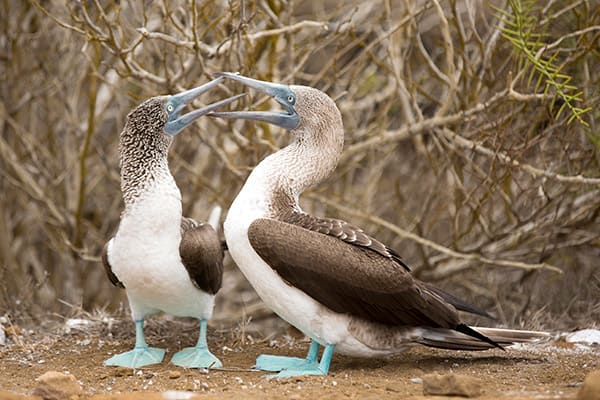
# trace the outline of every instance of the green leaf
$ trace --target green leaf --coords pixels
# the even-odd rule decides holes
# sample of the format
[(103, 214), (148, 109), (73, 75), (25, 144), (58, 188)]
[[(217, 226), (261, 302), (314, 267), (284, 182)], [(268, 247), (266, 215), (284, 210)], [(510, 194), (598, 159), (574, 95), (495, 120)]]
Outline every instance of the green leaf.
[(527, 73), (527, 87), (533, 87), (537, 94), (543, 88), (543, 93), (546, 97), (553, 89), (553, 94), (551, 102), (551, 109), (555, 109), (554, 104), (559, 97), (563, 103), (554, 116), (558, 119), (563, 111), (568, 109), (571, 114), (567, 122), (569, 123), (575, 119), (583, 125), (589, 125), (583, 120), (582, 115), (590, 111), (590, 107), (583, 109), (575, 104), (583, 101), (583, 93), (576, 85), (572, 84), (573, 77), (563, 71), (564, 66), (558, 62), (560, 52), (556, 51), (547, 58), (538, 57), (537, 53), (546, 45), (544, 32), (539, 32), (540, 24), (536, 16), (539, 8), (536, 1), (530, 0), (508, 0), (508, 6), (506, 10), (493, 6), (496, 17), (505, 25), (497, 27), (501, 30), (501, 36), (512, 44), (517, 53), (517, 65), (520, 71), (525, 71), (527, 67), (532, 69)]

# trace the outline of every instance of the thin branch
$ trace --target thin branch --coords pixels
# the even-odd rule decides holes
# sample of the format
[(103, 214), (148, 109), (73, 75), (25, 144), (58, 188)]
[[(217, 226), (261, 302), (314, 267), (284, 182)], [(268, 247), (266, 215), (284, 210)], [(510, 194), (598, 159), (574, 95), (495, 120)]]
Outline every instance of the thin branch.
[(600, 185), (600, 178), (592, 178), (581, 175), (573, 176), (564, 175), (551, 172), (537, 168), (512, 158), (503, 152), (489, 149), (482, 145), (461, 136), (447, 128), (439, 130), (443, 133), (444, 137), (462, 148), (473, 150), (480, 154), (500, 160), (503, 163), (510, 166), (520, 168), (534, 177), (545, 177), (559, 182), (568, 183), (572, 183), (590, 185)]
[(84, 36), (86, 35), (86, 32), (72, 25), (66, 23), (62, 21), (53, 15), (49, 12), (45, 8), (41, 6), (37, 0), (29, 0), (34, 6), (36, 8), (42, 12), (45, 15), (54, 21), (55, 23), (63, 28), (76, 32), (81, 35)]
[[(34, 177), (22, 166), (13, 150), (0, 134), (0, 157), (10, 164), (14, 171), (18, 179), (26, 188), (28, 193), (37, 200), (45, 204), (53, 217), (59, 225), (64, 226), (67, 221), (64, 216), (52, 199), (47, 196), (44, 191), (39, 185)], [(16, 130), (25, 130), (20, 125), (5, 113), (5, 107), (1, 103), (0, 108), (1, 117), (6, 119), (7, 122)]]
[(455, 251), (437, 243), (407, 231), (385, 220), (362, 211), (353, 209), (338, 203), (328, 198), (314, 194), (309, 194), (308, 196), (335, 208), (342, 212), (356, 216), (367, 220), (383, 227), (403, 238), (413, 241), (431, 249), (454, 258), (472, 261), (477, 261), (486, 264), (517, 268), (527, 270), (534, 270), (545, 269), (560, 273), (563, 271), (557, 267), (547, 263), (541, 263), (533, 264), (510, 260), (498, 259), (493, 259), (474, 253), (466, 253)]
[(423, 133), (434, 128), (442, 126), (455, 124), (459, 122), (467, 122), (477, 114), (482, 112), (492, 106), (506, 98), (507, 90), (495, 94), (491, 99), (484, 103), (480, 103), (465, 111), (461, 111), (447, 116), (437, 116), (394, 130), (385, 131), (377, 136), (352, 145), (346, 149), (342, 156), (342, 160), (346, 160), (359, 153), (372, 149), (372, 148), (407, 139), (413, 135)]
[[(274, 29), (256, 32), (257, 33), (242, 35), (242, 38), (251, 41), (255, 41), (262, 38), (273, 36), (277, 36), (286, 33), (293, 33), (308, 28), (320, 28), (324, 31), (329, 30), (326, 23), (315, 21), (305, 20), (292, 25)], [(188, 49), (193, 50), (196, 44), (193, 41), (177, 39), (171, 36), (161, 32), (155, 32), (149, 31), (143, 27), (136, 30), (146, 38), (160, 40), (179, 47), (183, 47)], [(231, 38), (217, 46), (212, 46), (202, 42), (198, 41), (197, 45), (201, 53), (205, 56), (209, 58), (224, 54), (229, 50), (232, 44)]]

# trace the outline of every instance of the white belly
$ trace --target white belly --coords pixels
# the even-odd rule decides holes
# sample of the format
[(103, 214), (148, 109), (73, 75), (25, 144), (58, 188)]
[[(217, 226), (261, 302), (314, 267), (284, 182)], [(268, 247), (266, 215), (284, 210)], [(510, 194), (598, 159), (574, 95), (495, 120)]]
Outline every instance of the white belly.
[(155, 194), (139, 201), (135, 208), (122, 219), (117, 233), (109, 250), (109, 259), (114, 273), (125, 286), (133, 316), (137, 320), (149, 314), (161, 311), (177, 316), (186, 316), (198, 318), (211, 318), (215, 297), (200, 290), (194, 286), (186, 269), (181, 262), (179, 253), (181, 209), (180, 200), (171, 195), (159, 195)]

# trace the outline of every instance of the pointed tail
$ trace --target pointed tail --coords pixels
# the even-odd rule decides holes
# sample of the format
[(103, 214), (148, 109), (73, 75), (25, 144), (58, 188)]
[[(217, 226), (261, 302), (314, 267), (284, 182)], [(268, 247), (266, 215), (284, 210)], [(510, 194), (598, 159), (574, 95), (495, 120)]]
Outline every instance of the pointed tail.
[(500, 347), (509, 346), (518, 343), (535, 343), (545, 341), (550, 339), (551, 335), (545, 332), (518, 330), (491, 328), (469, 327), (467, 328), (478, 333), (489, 340), (483, 340), (480, 338), (465, 334), (455, 330), (439, 328), (423, 328), (422, 336), (418, 343), (431, 347), (455, 350), (484, 350), (496, 347)]

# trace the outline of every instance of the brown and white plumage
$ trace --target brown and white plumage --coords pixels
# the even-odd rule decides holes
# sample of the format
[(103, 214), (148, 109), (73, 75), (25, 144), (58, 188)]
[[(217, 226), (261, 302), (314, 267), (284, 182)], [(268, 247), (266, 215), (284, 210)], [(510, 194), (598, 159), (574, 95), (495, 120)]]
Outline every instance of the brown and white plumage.
[[(202, 307), (204, 311), (199, 310), (200, 305), (190, 306), (187, 301), (200, 303), (200, 299), (182, 297), (182, 310), (178, 311), (176, 306), (161, 307), (162, 295), (169, 293), (162, 286), (174, 285), (170, 290), (177, 291), (176, 279), (178, 268), (184, 273), (191, 289), (214, 295), (221, 286), (223, 250), (216, 232), (210, 225), (200, 223), (181, 215), (181, 195), (168, 167), (167, 153), (174, 138), (162, 131), (168, 119), (165, 107), (167, 96), (148, 99), (129, 113), (120, 140), (121, 187), (125, 206), (117, 235), (105, 245), (102, 258), (108, 277), (112, 283), (127, 290), (135, 320), (150, 313), (162, 310), (178, 316), (193, 316), (199, 318), (210, 318), (212, 311), (212, 300)], [(139, 296), (142, 304), (138, 306), (135, 302)]]
[(146, 316), (162, 311), (175, 316), (198, 318), (201, 322), (201, 330), (197, 349), (202, 349), (202, 355), (207, 355), (208, 364), (189, 360), (188, 353), (186, 361), (175, 355), (172, 361), (179, 365), (189, 367), (220, 366), (220, 362), (206, 350), (206, 320), (212, 317), (215, 295), (221, 286), (223, 269), (223, 247), (215, 230), (210, 226), (182, 216), (181, 194), (168, 167), (168, 151), (174, 136), (200, 116), (235, 98), (228, 99), (181, 116), (180, 111), (196, 97), (217, 84), (217, 79), (203, 86), (172, 96), (161, 96), (148, 99), (129, 113), (121, 135), (119, 148), (121, 176), (121, 189), (125, 206), (116, 235), (104, 246), (102, 260), (109, 279), (114, 285), (125, 288), (136, 327), (136, 347), (130, 352), (114, 356), (104, 364), (136, 367), (161, 362), (165, 350), (148, 348), (143, 337), (143, 321)]
[[(479, 330), (463, 324), (457, 310), (488, 315), (457, 298), (413, 277), (408, 267), (398, 254), (357, 227), (341, 220), (311, 216), (300, 209), (298, 198), (304, 190), (322, 181), (334, 170), (342, 151), (344, 134), (341, 116), (335, 104), (325, 93), (311, 87), (271, 84), (231, 74), (223, 75), (265, 92), (275, 98), (287, 111), (283, 113), (237, 112), (219, 112), (212, 114), (220, 117), (254, 119), (273, 123), (287, 128), (293, 139), (288, 146), (269, 156), (256, 166), (230, 208), (224, 227), (230, 254), (266, 304), (284, 319), (320, 344), (343, 354), (371, 357), (395, 354), (416, 343), (437, 347), (471, 349), (485, 349), (522, 341), (534, 340), (545, 335), (530, 332), (514, 334), (508, 330)], [(279, 365), (280, 361), (268, 358), (264, 365)], [(319, 373), (312, 366), (307, 373)], [(288, 376), (296, 374), (288, 371)]]

